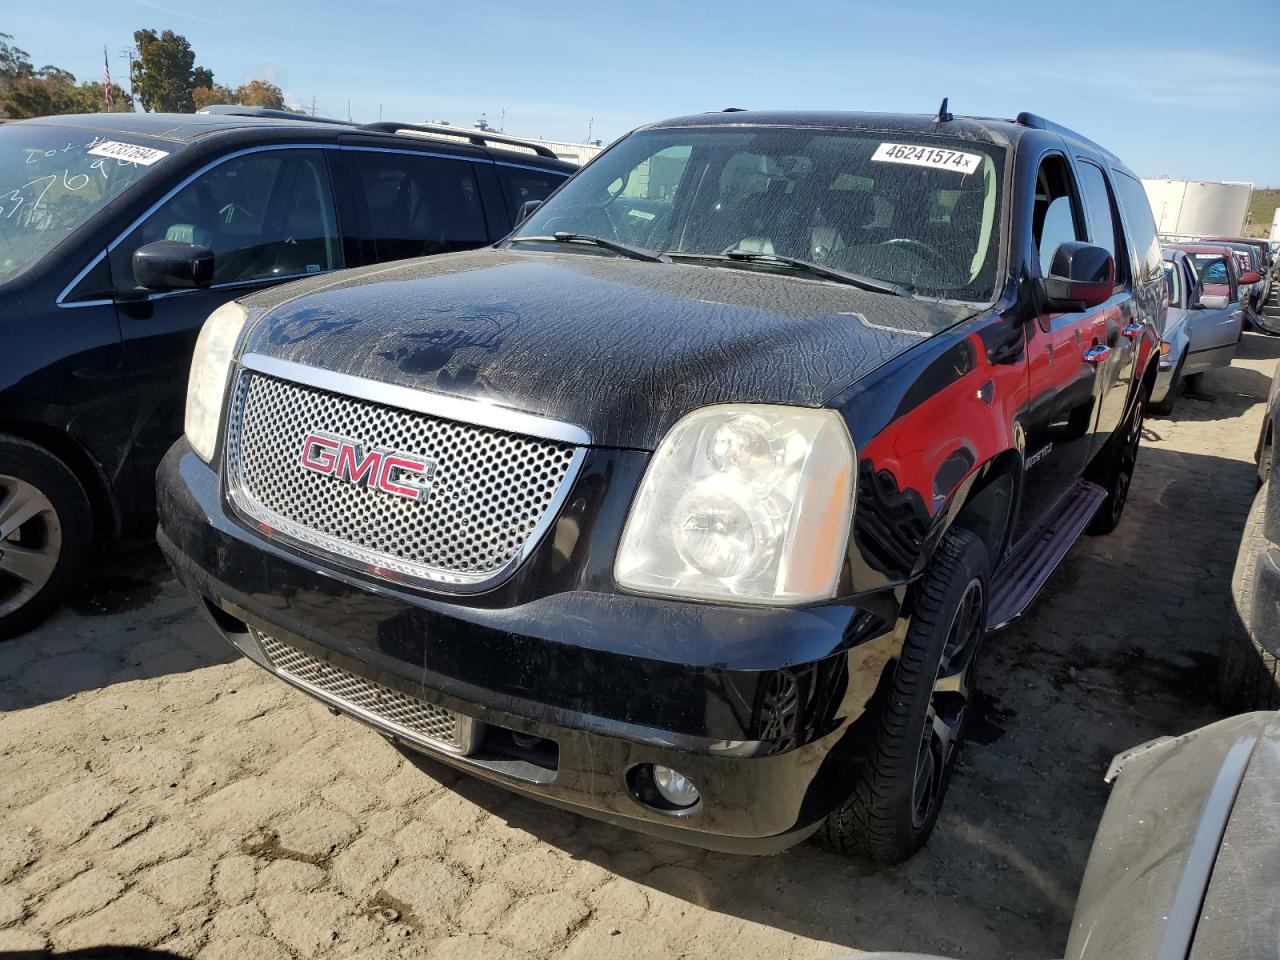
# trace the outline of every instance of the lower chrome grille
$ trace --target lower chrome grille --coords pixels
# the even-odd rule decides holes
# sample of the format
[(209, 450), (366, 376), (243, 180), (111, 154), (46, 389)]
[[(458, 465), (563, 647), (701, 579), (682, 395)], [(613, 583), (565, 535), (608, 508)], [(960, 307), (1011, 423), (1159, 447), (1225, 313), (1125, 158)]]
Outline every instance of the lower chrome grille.
[(255, 631), (255, 638), (275, 670), (323, 700), (345, 709), (382, 728), (414, 742), (455, 754), (466, 755), (476, 747), (480, 725), (470, 718), (366, 679), (303, 651), (288, 643)]

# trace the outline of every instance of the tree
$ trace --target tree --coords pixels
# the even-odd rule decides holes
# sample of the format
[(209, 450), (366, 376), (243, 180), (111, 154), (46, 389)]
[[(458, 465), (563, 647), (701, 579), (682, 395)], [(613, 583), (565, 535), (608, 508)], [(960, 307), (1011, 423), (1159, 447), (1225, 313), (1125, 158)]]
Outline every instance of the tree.
[(193, 104), (195, 109), (199, 110), (211, 105), (220, 104), (231, 104), (236, 103), (235, 92), (220, 84), (214, 83), (210, 86), (197, 86), (193, 92)]
[(277, 109), (286, 109), (282, 92), (280, 88), (266, 80), (252, 79), (241, 85), (235, 92), (235, 102), (243, 105)]
[[(104, 92), (101, 82), (77, 83), (73, 74), (55, 66), (45, 66), (37, 70), (33, 67), (26, 52), (9, 44), (11, 37), (0, 33), (0, 115), (12, 119), (59, 114), (100, 112), (106, 109)], [(115, 109), (132, 109), (132, 100), (125, 92), (113, 90)]]
[(199, 79), (201, 86), (213, 85), (213, 72), (207, 69), (195, 67), (195, 54), (186, 38), (167, 30), (159, 34), (152, 30), (140, 30), (133, 33), (138, 53), (133, 64), (131, 80), (133, 89), (145, 110), (169, 112), (192, 112), (194, 108), (193, 93)]

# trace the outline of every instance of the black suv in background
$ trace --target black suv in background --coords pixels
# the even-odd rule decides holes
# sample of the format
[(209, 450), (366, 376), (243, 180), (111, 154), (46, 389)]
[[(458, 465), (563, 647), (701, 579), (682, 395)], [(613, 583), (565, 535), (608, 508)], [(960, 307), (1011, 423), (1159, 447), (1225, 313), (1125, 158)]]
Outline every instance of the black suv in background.
[(0, 637), (20, 632), (49, 611), (85, 559), (92, 540), (150, 532), (154, 524), (154, 473), (158, 461), (182, 430), (183, 399), (192, 348), (203, 320), (230, 299), (287, 280), (342, 268), (481, 247), (509, 233), (524, 203), (544, 198), (576, 168), (545, 150), (496, 135), (388, 123), (364, 126), (240, 110), (195, 115), (115, 114), (53, 117), (0, 125), (0, 507)]
[(179, 577), (229, 640), (265, 669), (401, 742), (515, 790), (649, 833), (726, 850), (773, 852), (820, 830), (835, 848), (898, 861), (922, 845), (937, 818), (973, 694), (974, 665), (985, 633), (1018, 618), (1081, 532), (1107, 533), (1119, 522), (1135, 464), (1168, 301), (1156, 229), (1141, 182), (1110, 152), (1030, 113), (1014, 121), (877, 114), (726, 112), (662, 122), (632, 133), (595, 158), (497, 247), (311, 280), (226, 305), (207, 323), (194, 354), (186, 431), (159, 468), (160, 542)]

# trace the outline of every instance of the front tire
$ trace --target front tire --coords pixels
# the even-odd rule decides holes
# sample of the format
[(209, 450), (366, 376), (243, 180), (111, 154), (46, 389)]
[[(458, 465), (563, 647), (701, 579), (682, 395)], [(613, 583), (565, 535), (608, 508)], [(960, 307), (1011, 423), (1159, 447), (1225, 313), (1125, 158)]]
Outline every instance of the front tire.
[(73, 472), (62, 461), (43, 448), (17, 437), (0, 433), (0, 640), (13, 637), (33, 627), (55, 609), (66, 589), (79, 574), (92, 537), (92, 513), (86, 493)]
[(906, 860), (926, 842), (936, 822), (955, 761), (971, 697), (971, 676), (986, 626), (987, 591), (990, 575), (989, 557), (981, 539), (970, 531), (953, 528), (943, 541), (917, 595), (917, 604), (870, 750), (850, 798), (827, 818), (823, 836), (831, 848), (889, 865)]
[(1246, 520), (1232, 580), (1233, 599), (1238, 616), (1233, 618), (1221, 641), (1217, 682), (1219, 697), (1224, 706), (1237, 712), (1280, 709), (1280, 664), (1275, 656), (1257, 641), (1252, 621), (1252, 612), (1257, 564), (1267, 547), (1263, 531), (1267, 486), (1259, 489)]

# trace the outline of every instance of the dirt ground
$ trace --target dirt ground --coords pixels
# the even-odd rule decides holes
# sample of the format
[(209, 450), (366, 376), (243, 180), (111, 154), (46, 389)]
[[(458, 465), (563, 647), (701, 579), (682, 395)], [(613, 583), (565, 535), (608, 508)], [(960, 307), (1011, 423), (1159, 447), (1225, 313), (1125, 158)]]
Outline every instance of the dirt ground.
[(1181, 400), (1171, 419), (1150, 419), (1128, 513), (1115, 535), (1078, 544), (1026, 619), (989, 639), (980, 679), (985, 694), (935, 835), (924, 851), (905, 866), (880, 871), (806, 844), (774, 859), (736, 858), (654, 841), (539, 805), (431, 763), (411, 764), (379, 735), (308, 700), (233, 653), (194, 613), (152, 548), (102, 570), (53, 621), (27, 637), (0, 645), (0, 952), (132, 944), (203, 960), (321, 957), (615, 957), (818, 958), (860, 949), (939, 952), (961, 958), (1041, 958), (1060, 955), (1095, 826), (1108, 796), (1101, 777), (1113, 753), (1156, 736), (1184, 732), (1220, 716), (1211, 699), (1217, 640), (1230, 614), (1229, 581), (1238, 539), (1254, 488), (1253, 445), (1280, 341), (1247, 334), (1233, 368), (1205, 377), (1213, 402)]

